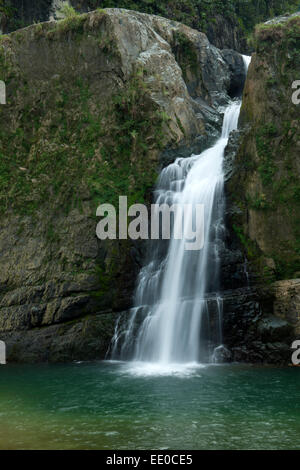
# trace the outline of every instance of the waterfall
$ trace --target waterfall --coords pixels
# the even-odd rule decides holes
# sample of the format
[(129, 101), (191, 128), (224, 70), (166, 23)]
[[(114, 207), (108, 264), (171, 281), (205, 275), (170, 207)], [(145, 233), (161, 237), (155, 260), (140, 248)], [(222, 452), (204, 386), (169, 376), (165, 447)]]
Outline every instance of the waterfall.
[[(142, 361), (164, 364), (205, 362), (213, 360), (213, 352), (208, 349), (210, 324), (214, 323), (214, 346), (220, 346), (222, 342), (222, 326), (223, 302), (218, 291), (219, 285), (220, 250), (222, 246), (224, 227), (224, 186), (223, 159), (230, 133), (237, 128), (241, 101), (232, 101), (225, 110), (221, 136), (214, 146), (198, 155), (193, 155), (188, 158), (179, 158), (161, 172), (155, 193), (155, 203), (160, 204), (190, 204), (194, 207), (198, 204), (204, 204), (204, 247), (197, 251), (186, 250), (184, 237), (180, 240), (172, 238), (167, 245), (165, 241), (151, 242), (149, 260), (139, 275), (134, 308), (128, 321), (122, 328), (119, 321), (116, 327), (112, 348), (112, 358), (132, 359)], [(213, 300), (215, 304), (214, 322), (209, 321), (209, 304)], [(173, 227), (183, 222), (176, 219), (182, 215), (175, 215)], [(244, 57), (245, 68), (249, 65), (250, 59)], [(184, 218), (183, 225), (191, 222)]]
[(246, 74), (247, 74), (249, 66), (250, 66), (251, 60), (251, 56), (242, 55), (243, 60), (245, 68)]

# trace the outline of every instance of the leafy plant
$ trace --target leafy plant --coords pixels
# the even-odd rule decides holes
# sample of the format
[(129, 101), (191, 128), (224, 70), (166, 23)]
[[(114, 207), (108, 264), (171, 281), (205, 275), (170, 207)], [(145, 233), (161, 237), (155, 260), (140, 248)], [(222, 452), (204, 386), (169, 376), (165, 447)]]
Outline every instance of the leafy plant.
[(64, 2), (64, 3), (59, 10), (59, 13), (65, 18), (71, 18), (77, 15), (79, 15), (78, 14), (75, 9), (71, 6), (70, 6), (68, 2)]

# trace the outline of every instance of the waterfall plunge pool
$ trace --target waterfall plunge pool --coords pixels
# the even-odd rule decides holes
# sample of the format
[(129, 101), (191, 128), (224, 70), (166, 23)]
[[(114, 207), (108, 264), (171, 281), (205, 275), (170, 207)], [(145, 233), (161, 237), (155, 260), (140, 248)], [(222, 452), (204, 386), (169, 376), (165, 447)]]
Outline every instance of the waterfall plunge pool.
[(204, 366), (193, 364), (161, 368), (147, 364), (116, 362), (96, 362), (55, 365), (8, 365), (0, 367), (0, 449), (152, 449), (300, 449), (300, 369), (291, 367), (283, 368), (242, 365), (212, 365)]

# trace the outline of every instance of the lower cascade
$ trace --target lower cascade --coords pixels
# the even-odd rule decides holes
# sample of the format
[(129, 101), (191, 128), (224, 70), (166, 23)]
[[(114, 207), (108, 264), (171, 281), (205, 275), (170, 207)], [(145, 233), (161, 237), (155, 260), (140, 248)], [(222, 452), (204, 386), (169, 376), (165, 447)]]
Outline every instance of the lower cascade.
[[(148, 261), (139, 274), (134, 306), (129, 319), (125, 323), (121, 316), (116, 326), (111, 348), (111, 359), (132, 360), (162, 364), (212, 362), (217, 362), (222, 341), (222, 298), (219, 292), (220, 252), (223, 244), (224, 224), (224, 183), (223, 160), (230, 133), (237, 128), (241, 105), (241, 101), (232, 101), (225, 110), (221, 136), (214, 146), (198, 155), (193, 155), (188, 158), (180, 158), (162, 170), (155, 192), (155, 204), (181, 205), (190, 204), (194, 207), (198, 204), (204, 204), (204, 241), (203, 248), (197, 251), (185, 250), (186, 240), (183, 236), (180, 240), (173, 238), (168, 242), (163, 240), (149, 243)], [(181, 215), (175, 214), (173, 227), (182, 222)], [(214, 302), (214, 319), (209, 318), (210, 310), (209, 305)], [(250, 58), (244, 56), (245, 68), (249, 66)], [(190, 221), (185, 217), (183, 223), (184, 227)]]

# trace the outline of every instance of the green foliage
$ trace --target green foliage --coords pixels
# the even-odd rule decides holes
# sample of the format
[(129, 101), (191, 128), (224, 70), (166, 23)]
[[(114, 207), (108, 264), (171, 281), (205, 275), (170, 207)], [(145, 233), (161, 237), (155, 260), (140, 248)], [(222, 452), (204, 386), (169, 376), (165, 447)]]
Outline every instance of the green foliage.
[(244, 231), (242, 227), (237, 225), (238, 224), (233, 224), (233, 229), (240, 241), (245, 250), (246, 254), (249, 259), (253, 259), (257, 254), (257, 248), (254, 242), (246, 235), (245, 235)]
[(298, 251), (298, 257), (288, 262), (284, 261), (275, 255), (274, 257), (276, 264), (276, 275), (277, 279), (292, 279), (294, 276), (296, 272), (297, 274), (297, 278), (300, 271), (300, 251)]
[(276, 172), (276, 166), (274, 163), (274, 158), (272, 152), (272, 148), (271, 143), (272, 139), (276, 136), (277, 130), (273, 124), (269, 124), (260, 128), (257, 133), (256, 138), (256, 145), (259, 157), (260, 157), (260, 164), (258, 168), (262, 181), (264, 185), (268, 185), (272, 184), (274, 176)]
[[(57, 82), (53, 89), (47, 90), (47, 98), (37, 106), (32, 102), (24, 107), (17, 127), (14, 131), (10, 126), (5, 129), (2, 122), (0, 130), (0, 200), (1, 212), (13, 208), (19, 213), (33, 214), (46, 204), (67, 212), (74, 207), (81, 207), (82, 200), (91, 200), (95, 209), (101, 203), (111, 203), (117, 206), (119, 195), (127, 195), (129, 204), (143, 201), (146, 193), (153, 186), (157, 176), (155, 165), (149, 156), (153, 152), (162, 147), (164, 138), (163, 126), (169, 122), (165, 113), (161, 113), (149, 97), (142, 70), (136, 70), (120, 92), (112, 96), (110, 104), (95, 103), (87, 82), (79, 79), (74, 83)], [(48, 116), (46, 125), (44, 119), (44, 109), (47, 109)], [(19, 93), (25, 93), (25, 89), (20, 88)]]
[(0, 14), (1, 16), (5, 16), (7, 18), (12, 18), (13, 16), (16, 12), (15, 8), (14, 8), (8, 3), (4, 0), (0, 0)]
[(266, 82), (267, 87), (271, 88), (277, 85), (278, 83), (277, 84), (277, 79), (274, 77), (270, 77)]
[[(49, 39), (59, 39), (65, 34), (69, 32), (73, 32), (79, 38), (81, 37), (84, 31), (84, 26), (86, 19), (86, 14), (80, 15), (76, 14), (71, 14), (58, 22), (53, 29), (45, 30), (46, 37)], [(38, 27), (36, 27), (36, 28), (38, 32)]]
[(193, 74), (197, 74), (199, 67), (198, 65), (199, 63), (197, 55), (195, 48), (193, 44), (186, 35), (181, 32), (176, 32), (174, 35), (174, 44), (175, 42), (174, 50), (177, 62), (178, 62), (182, 70), (184, 79), (186, 80), (189, 69)]
[(273, 201), (269, 201), (266, 195), (264, 193), (262, 194), (256, 194), (254, 198), (248, 198), (248, 202), (249, 206), (250, 207), (257, 210), (273, 210), (275, 207)]
[(275, 16), (279, 16), (280, 15), (289, 12), (295, 12), (299, 4), (299, 0), (237, 0), (232, 2), (235, 4), (235, 12), (242, 21), (244, 26), (247, 31), (251, 31), (255, 25)]
[(64, 3), (61, 7), (59, 11), (59, 13), (65, 17), (66, 18), (73, 18), (78, 14), (75, 9), (71, 6), (70, 6), (68, 2), (64, 2)]
[(97, 298), (102, 298), (103, 296), (111, 291), (116, 269), (115, 263), (111, 263), (108, 267), (104, 265), (104, 262), (103, 265), (96, 265), (95, 270), (95, 274), (98, 276), (101, 287), (99, 290), (94, 292), (93, 296)]
[[(174, 0), (171, 2), (168, 0), (155, 1), (157, 0), (123, 0), (119, 1), (105, 0), (91, 0), (87, 2), (90, 8), (100, 7), (102, 8), (115, 7), (131, 9), (148, 13), (156, 14), (185, 23), (188, 25), (201, 30), (206, 31), (217, 15), (221, 15), (233, 23), (237, 23), (248, 32), (252, 31), (255, 25), (271, 17), (279, 15), (288, 11), (294, 12), (299, 4), (299, 0)], [(79, 2), (74, 1), (75, 5)]]
[(11, 32), (37, 22), (48, 20), (48, 12), (51, 4), (51, 0), (37, 0), (33, 2), (30, 0), (13, 0), (0, 0), (0, 27), (5, 32)]
[(51, 222), (50, 222), (47, 227), (46, 237), (49, 243), (57, 243), (61, 240), (60, 239), (55, 230), (55, 228)]
[[(118, 94), (113, 97), (109, 113), (114, 117), (114, 121), (110, 124), (113, 137), (113, 141), (104, 144), (101, 150), (101, 156), (104, 164), (99, 169), (100, 180), (93, 181), (94, 196), (102, 197), (101, 202), (110, 202), (117, 206), (119, 195), (125, 195), (129, 197), (128, 203), (143, 202), (145, 194), (154, 184), (157, 174), (147, 154), (154, 148), (161, 148), (164, 136), (163, 131), (165, 116), (161, 114), (154, 107), (147, 94), (147, 86), (143, 78), (143, 71), (139, 69), (133, 73), (125, 88)], [(111, 183), (104, 188), (102, 182), (103, 180)]]
[[(71, 0), (73, 7), (65, 5), (64, 12), (67, 17), (74, 16), (75, 10), (81, 11), (109, 8), (123, 8), (163, 16), (186, 24), (192, 27), (206, 32), (210, 26), (214, 25), (216, 15), (220, 15), (233, 24), (238, 26), (249, 34), (252, 31), (255, 25), (269, 18), (289, 11), (293, 12), (298, 8), (299, 0), (171, 0), (84, 0)], [(36, 6), (35, 9), (29, 9), (27, 16), (24, 12), (24, 9), (19, 8), (18, 0), (0, 0), (0, 13), (4, 8), (8, 19), (7, 29), (11, 31), (22, 25), (27, 25), (41, 20), (42, 13), (48, 10), (50, 1), (46, 0), (39, 0), (35, 2)]]
[(262, 279), (264, 284), (268, 285), (273, 284), (276, 280), (276, 273), (273, 269), (268, 266), (265, 265), (263, 268), (262, 273)]

